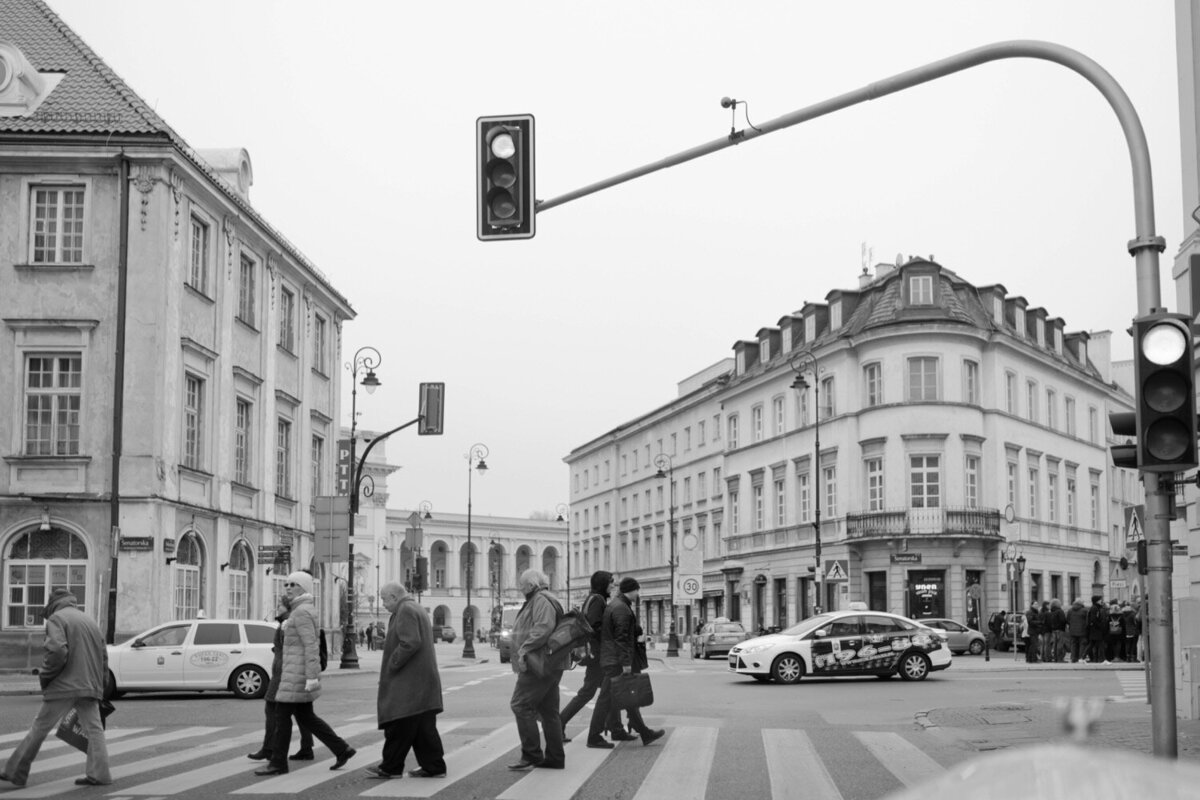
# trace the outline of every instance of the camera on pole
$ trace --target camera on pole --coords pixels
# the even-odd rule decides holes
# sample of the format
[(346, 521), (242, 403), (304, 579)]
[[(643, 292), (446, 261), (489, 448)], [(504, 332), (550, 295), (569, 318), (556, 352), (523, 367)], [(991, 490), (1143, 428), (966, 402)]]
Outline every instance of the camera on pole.
[(535, 234), (534, 183), (534, 117), (530, 115), (480, 117), (477, 122), (477, 237), (481, 240), (532, 238)]

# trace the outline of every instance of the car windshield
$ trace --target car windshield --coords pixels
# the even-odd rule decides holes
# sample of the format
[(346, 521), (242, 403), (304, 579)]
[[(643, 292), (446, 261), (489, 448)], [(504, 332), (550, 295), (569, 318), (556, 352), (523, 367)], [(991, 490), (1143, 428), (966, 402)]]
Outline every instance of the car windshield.
[(795, 625), (781, 632), (786, 635), (802, 635), (828, 624), (835, 617), (831, 614), (821, 614), (806, 619)]
[(741, 634), (744, 632), (740, 623), (730, 623), (726, 624), (716, 624), (714, 630), (717, 633), (732, 633)]

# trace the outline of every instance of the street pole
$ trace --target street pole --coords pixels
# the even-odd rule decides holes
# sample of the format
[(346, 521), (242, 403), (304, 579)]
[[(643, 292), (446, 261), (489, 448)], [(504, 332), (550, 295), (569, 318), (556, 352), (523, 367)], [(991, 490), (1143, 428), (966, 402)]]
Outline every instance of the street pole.
[(566, 594), (567, 606), (571, 608), (571, 589), (570, 530), (568, 517), (569, 511), (569, 505), (560, 502), (556, 507), (557, 519), (556, 521), (565, 523), (566, 535), (564, 546), (566, 553)]
[(659, 453), (654, 460), (654, 464), (657, 469), (656, 478), (660, 479), (667, 478), (669, 482), (668, 500), (669, 508), (669, 528), (668, 532), (669, 542), (669, 606), (668, 646), (666, 657), (678, 657), (678, 649), (679, 645), (675, 617), (675, 570), (676, 566), (675, 553), (674, 515), (675, 511), (675, 484), (673, 476), (673, 457), (665, 453)]
[(822, 480), (820, 458), (820, 432), (819, 367), (815, 354), (810, 351), (803, 351), (790, 358), (789, 366), (797, 375), (791, 386), (800, 393), (809, 387), (802, 374), (806, 371), (811, 372), (813, 377), (814, 405), (814, 453), (813, 457), (814, 489), (814, 580), (815, 592), (814, 615), (821, 613), (823, 605), (823, 576), (821, 527)]
[(485, 459), (490, 452), (483, 443), (475, 443), (470, 449), (467, 455), (468, 463), (468, 500), (467, 533), (466, 604), (463, 618), (464, 632), (464, 647), (462, 657), (466, 659), (476, 658), (474, 647), (474, 616), (471, 611), (471, 593), (473, 581), (474, 556), (472, 538), (472, 470), (477, 469), (482, 473), (488, 469)]
[(364, 346), (356, 351), (352, 361), (346, 365), (352, 376), (352, 401), (350, 459), (351, 468), (355, 471), (352, 480), (348, 526), (348, 549), (346, 589), (348, 610), (343, 630), (343, 647), (340, 669), (357, 669), (359, 665), (355, 642), (356, 636), (354, 577), (354, 543), (356, 516), (359, 509), (359, 480), (356, 457), (356, 425), (357, 421), (356, 402), (359, 369), (365, 368), (367, 373), (363, 380), (364, 387), (371, 393), (381, 384), (373, 371), (381, 362), (381, 356), (374, 347)]

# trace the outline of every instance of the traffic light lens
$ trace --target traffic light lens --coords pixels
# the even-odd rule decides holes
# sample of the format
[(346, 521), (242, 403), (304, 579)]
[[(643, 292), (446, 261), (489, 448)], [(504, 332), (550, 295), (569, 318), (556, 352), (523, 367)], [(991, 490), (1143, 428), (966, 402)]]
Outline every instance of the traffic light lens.
[(509, 188), (515, 184), (517, 178), (515, 170), (510, 162), (504, 161), (497, 161), (491, 168), (489, 174), (491, 180), (494, 185), (504, 188)]
[(1177, 460), (1187, 451), (1190, 445), (1190, 433), (1186, 425), (1174, 418), (1163, 418), (1151, 425), (1146, 433), (1146, 450), (1155, 458), (1161, 461), (1168, 462)]
[(506, 220), (512, 218), (516, 213), (517, 209), (515, 201), (511, 194), (502, 191), (494, 194), (490, 201), (490, 208), (492, 213), (496, 218)]
[(1173, 325), (1160, 324), (1153, 327), (1143, 337), (1141, 344), (1143, 355), (1154, 364), (1161, 365), (1173, 364), (1178, 361), (1185, 351), (1186, 341), (1184, 332), (1179, 328)]
[(512, 136), (507, 133), (500, 133), (491, 140), (491, 151), (493, 155), (499, 158), (506, 159), (512, 158), (516, 152), (516, 148)]
[(1185, 378), (1177, 373), (1162, 371), (1153, 374), (1146, 380), (1143, 386), (1143, 403), (1155, 412), (1164, 413), (1174, 412), (1184, 407), (1189, 400), (1189, 386)]

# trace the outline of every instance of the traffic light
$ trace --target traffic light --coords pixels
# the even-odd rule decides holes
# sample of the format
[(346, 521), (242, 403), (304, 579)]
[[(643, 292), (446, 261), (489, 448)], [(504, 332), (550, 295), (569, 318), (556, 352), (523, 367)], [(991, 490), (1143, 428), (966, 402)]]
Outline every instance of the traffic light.
[(1136, 541), (1137, 571), (1139, 575), (1148, 575), (1148, 564), (1147, 543), (1144, 538)]
[(1192, 335), (1189, 315), (1160, 311), (1133, 319), (1137, 453), (1137, 465), (1140, 470), (1151, 472), (1180, 472), (1197, 467), (1197, 427)]
[(1138, 448), (1136, 443), (1133, 439), (1137, 433), (1136, 412), (1112, 412), (1109, 414), (1110, 426), (1115, 436), (1126, 437), (1126, 442), (1122, 444), (1111, 445), (1110, 449), (1114, 466), (1134, 470), (1138, 469)]
[(418, 592), (427, 590), (428, 564), (428, 559), (425, 557), (418, 557), (416, 561), (417, 565), (416, 573), (413, 578), (414, 590)]
[(481, 117), (477, 120), (477, 237), (481, 240), (531, 238), (535, 235), (534, 160), (534, 119), (532, 115)]
[(443, 431), (445, 382), (431, 383), (422, 382), (419, 388), (419, 410), (420, 420), (418, 424), (418, 435), (441, 435)]

